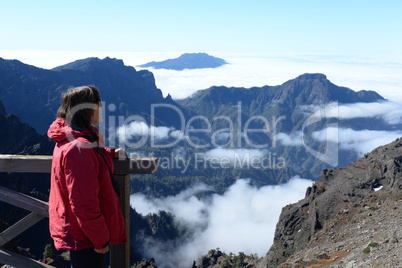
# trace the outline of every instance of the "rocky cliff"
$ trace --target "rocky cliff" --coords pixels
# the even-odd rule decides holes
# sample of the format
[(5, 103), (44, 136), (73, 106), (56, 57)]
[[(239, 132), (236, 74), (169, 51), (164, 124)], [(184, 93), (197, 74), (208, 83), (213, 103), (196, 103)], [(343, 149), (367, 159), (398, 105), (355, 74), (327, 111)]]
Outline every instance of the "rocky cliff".
[[(307, 255), (307, 247), (317, 247), (314, 253), (316, 263), (320, 253), (323, 259), (333, 259), (329, 253), (335, 253), (344, 250), (342, 254), (347, 255), (351, 252), (361, 253), (366, 247), (370, 248), (369, 242), (377, 243), (370, 246), (375, 248), (380, 240), (381, 244), (394, 243), (395, 250), (401, 252), (401, 226), (402, 174), (402, 139), (398, 139), (391, 143), (377, 148), (360, 159), (343, 168), (323, 169), (321, 180), (316, 182), (313, 186), (308, 188), (304, 199), (283, 208), (275, 232), (274, 242), (267, 254), (264, 261), (268, 267), (292, 267), (298, 263), (299, 267), (308, 267), (299, 261), (305, 258), (311, 260)], [(388, 255), (382, 258), (374, 253), (377, 257), (367, 264), (373, 267), (397, 267), (395, 263), (401, 264), (401, 254), (396, 258)], [(381, 213), (372, 225), (366, 224), (375, 213)], [(380, 266), (384, 262), (388, 261), (392, 266)], [(340, 243), (337, 249), (333, 248), (336, 240)], [(284, 263), (289, 259), (289, 264), (279, 265)], [(360, 221), (365, 217), (369, 218), (365, 221)], [(328, 246), (327, 252), (323, 249)], [(382, 188), (378, 192), (374, 190)], [(381, 235), (382, 231), (388, 231)]]
[(323, 229), (317, 232), (310, 240), (306, 247), (300, 251), (296, 252), (289, 257), (286, 262), (278, 267), (390, 267), (401, 267), (402, 263), (402, 230), (401, 226), (402, 220), (402, 215), (401, 211), (402, 203), (402, 194), (400, 190), (387, 190), (383, 188), (371, 194), (357, 202), (348, 204), (335, 215), (335, 217), (327, 221)]

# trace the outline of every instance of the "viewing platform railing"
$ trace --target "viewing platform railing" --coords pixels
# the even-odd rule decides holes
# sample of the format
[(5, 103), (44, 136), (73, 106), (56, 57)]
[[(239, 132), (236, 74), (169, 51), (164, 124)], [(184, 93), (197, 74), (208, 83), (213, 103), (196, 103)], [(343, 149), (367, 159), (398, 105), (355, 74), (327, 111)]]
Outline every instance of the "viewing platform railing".
[[(121, 193), (119, 199), (120, 206), (125, 220), (127, 236), (127, 244), (115, 245), (110, 246), (110, 268), (130, 268), (130, 174), (153, 174), (157, 172), (158, 168), (158, 158), (129, 158), (124, 160), (114, 159), (114, 175), (120, 184)], [(14, 238), (44, 218), (48, 216), (48, 203), (18, 192), (13, 191), (4, 187), (0, 187), (0, 200), (32, 212), (0, 234), (0, 247), (1, 247)], [(52, 156), (15, 155), (0, 155), (0, 172), (13, 173), (51, 173)], [(6, 264), (17, 267), (27, 268), (38, 267), (53, 267), (38, 261), (23, 256), (0, 248), (0, 259), (0, 263)]]

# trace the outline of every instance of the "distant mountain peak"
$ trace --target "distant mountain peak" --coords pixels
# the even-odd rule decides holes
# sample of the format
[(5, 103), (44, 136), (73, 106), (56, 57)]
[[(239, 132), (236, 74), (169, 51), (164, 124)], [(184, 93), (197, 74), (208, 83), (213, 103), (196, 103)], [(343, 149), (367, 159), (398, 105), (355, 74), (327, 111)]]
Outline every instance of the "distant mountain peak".
[(317, 79), (327, 79), (327, 76), (325, 74), (319, 73), (305, 73), (301, 75), (300, 75), (294, 79), (297, 79), (295, 80), (300, 79), (312, 80)]
[(283, 87), (282, 96), (285, 98), (299, 99), (303, 102), (307, 101), (309, 103), (323, 102), (325, 103), (333, 101), (337, 101), (341, 103), (367, 102), (380, 101), (385, 100), (384, 98), (374, 91), (368, 91), (364, 90), (356, 92), (349, 88), (335, 85), (328, 79), (326, 75), (319, 73), (306, 73), (286, 82), (281, 86)]
[[(342, 103), (375, 102), (379, 102), (385, 100), (382, 96), (373, 91), (360, 91), (356, 92), (349, 88), (335, 85), (328, 79), (326, 75), (319, 73), (307, 73), (299, 76), (286, 82), (281, 85), (273, 86), (256, 87), (247, 89), (239, 87), (214, 86), (204, 90), (200, 90), (194, 93), (191, 97), (178, 101), (181, 104), (187, 107), (191, 107), (200, 113), (209, 113), (215, 110), (218, 111), (221, 106), (229, 107), (236, 104), (240, 101), (245, 105), (257, 107), (266, 107), (267, 110), (274, 109), (273, 103), (282, 105), (292, 110), (301, 105), (319, 105), (334, 102)], [(204, 107), (211, 107), (211, 105), (216, 108), (212, 109)]]
[(157, 62), (153, 61), (139, 66), (140, 67), (152, 67), (156, 69), (166, 69), (179, 70), (190, 69), (213, 68), (217, 68), (228, 63), (223, 59), (212, 56), (205, 53), (200, 52), (198, 53), (185, 53), (177, 58), (173, 59), (168, 59), (163, 61)]
[(105, 65), (109, 65), (115, 67), (121, 67), (125, 66), (123, 60), (114, 58), (107, 57), (103, 59), (100, 59), (96, 57), (88, 57), (90, 58), (80, 59), (75, 61), (67, 64), (56, 67), (52, 69), (53, 71), (72, 70), (78, 70), (85, 71), (89, 69), (92, 66), (100, 64)]

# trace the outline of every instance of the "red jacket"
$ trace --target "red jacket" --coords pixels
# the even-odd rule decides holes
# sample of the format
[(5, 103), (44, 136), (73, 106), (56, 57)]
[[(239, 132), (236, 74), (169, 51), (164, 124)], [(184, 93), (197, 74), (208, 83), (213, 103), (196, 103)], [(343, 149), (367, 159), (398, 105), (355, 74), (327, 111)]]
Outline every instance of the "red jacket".
[[(82, 132), (73, 130), (65, 119), (59, 118), (53, 122), (48, 131), (48, 136), (56, 141), (53, 155), (51, 175), (51, 186), (49, 200), (49, 222), (50, 232), (57, 250), (64, 250), (73, 251), (93, 247), (98, 250), (110, 244), (119, 244), (127, 241), (124, 221), (118, 199), (113, 187), (108, 169), (100, 153), (96, 151), (89, 141), (81, 136), (92, 134), (88, 129)], [(103, 154), (113, 172), (113, 165), (114, 149), (105, 148)]]

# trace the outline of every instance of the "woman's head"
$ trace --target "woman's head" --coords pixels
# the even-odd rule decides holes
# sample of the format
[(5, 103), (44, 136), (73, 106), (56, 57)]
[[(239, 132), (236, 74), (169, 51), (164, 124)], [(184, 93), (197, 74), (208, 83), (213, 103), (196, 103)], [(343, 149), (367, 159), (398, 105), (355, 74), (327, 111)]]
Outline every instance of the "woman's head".
[[(96, 110), (101, 108), (101, 100), (99, 92), (97, 88), (93, 86), (82, 86), (80, 87), (70, 88), (63, 94), (62, 99), (62, 104), (58, 110), (57, 115), (58, 118), (65, 118), (71, 123), (81, 128), (89, 128), (92, 121), (95, 125), (100, 123), (100, 115), (99, 110)], [(95, 116), (99, 118), (94, 118)]]

